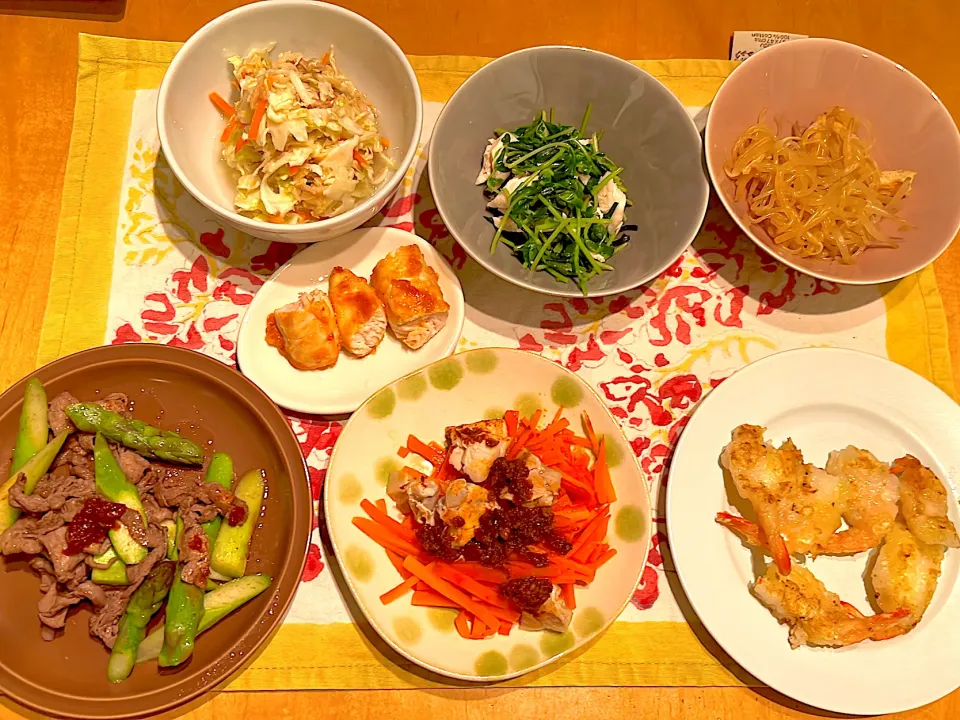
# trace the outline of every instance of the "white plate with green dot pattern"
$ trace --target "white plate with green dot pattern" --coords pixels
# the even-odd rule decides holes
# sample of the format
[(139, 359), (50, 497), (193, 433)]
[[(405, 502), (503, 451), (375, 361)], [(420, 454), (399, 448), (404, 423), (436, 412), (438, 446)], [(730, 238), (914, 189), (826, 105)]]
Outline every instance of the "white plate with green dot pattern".
[[(524, 351), (500, 348), (473, 350), (441, 360), (387, 386), (368, 399), (350, 419), (336, 443), (325, 482), (324, 512), (334, 552), (351, 592), (368, 621), (395, 651), (430, 671), (461, 680), (491, 682), (515, 677), (539, 668), (579, 648), (608, 627), (625, 608), (641, 575), (650, 539), (650, 511), (648, 491), (634, 456), (617, 422), (594, 391), (582, 379), (553, 362)], [(509, 636), (498, 635), (482, 640), (463, 640), (454, 629), (455, 610), (411, 606), (409, 595), (385, 606), (378, 597), (402, 581), (381, 547), (353, 526), (352, 518), (363, 515), (359, 501), (386, 499), (394, 517), (400, 517), (385, 492), (388, 475), (402, 464), (397, 452), (411, 433), (426, 441), (443, 441), (445, 427), (501, 416), (509, 408), (530, 416), (539, 407), (550, 418), (560, 405), (576, 430), (582, 410), (588, 412), (597, 433), (606, 436), (607, 455), (618, 499), (611, 507), (612, 522), (607, 541), (618, 553), (598, 571), (594, 582), (577, 590), (577, 607), (567, 633), (512, 631)]]

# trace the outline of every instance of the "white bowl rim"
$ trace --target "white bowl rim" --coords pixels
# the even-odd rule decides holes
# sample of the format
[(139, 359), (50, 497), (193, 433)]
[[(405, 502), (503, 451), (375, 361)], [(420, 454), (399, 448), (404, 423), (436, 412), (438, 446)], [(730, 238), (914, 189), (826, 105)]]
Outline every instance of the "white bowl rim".
[[(429, 184), (436, 208), (443, 219), (444, 213), (434, 185), (435, 181), (433, 145), (437, 135), (436, 131), (439, 127), (448, 108), (459, 94), (470, 84), (471, 80), (485, 72), (494, 65), (511, 57), (548, 50), (574, 51), (607, 58), (621, 64), (646, 77), (666, 90), (671, 102), (678, 106), (700, 146), (701, 156), (705, 146), (694, 121), (679, 98), (655, 76), (631, 62), (617, 56), (587, 47), (568, 45), (539, 45), (514, 51), (494, 59), (470, 75), (451, 96), (446, 102), (437, 119), (431, 137), (427, 159)], [(460, 243), (464, 250), (487, 271), (510, 283), (537, 293), (559, 297), (603, 297), (629, 291), (653, 280), (670, 267), (691, 245), (702, 227), (708, 206), (710, 194), (710, 180), (704, 174), (705, 186), (701, 207), (697, 213), (700, 218), (695, 230), (681, 250), (668, 262), (648, 273), (639, 281), (607, 289), (589, 290), (585, 295), (577, 290), (570, 290), (559, 284), (554, 288), (546, 289), (500, 272), (488, 260), (489, 255), (475, 252), (467, 243)], [(458, 233), (451, 226), (446, 225), (456, 240)]]
[(415, 95), (414, 140), (391, 176), (373, 195), (347, 212), (325, 219), (295, 225), (279, 224), (248, 218), (233, 210), (211, 200), (188, 179), (173, 154), (163, 153), (175, 176), (193, 197), (213, 213), (225, 216), (255, 236), (261, 231), (281, 232), (294, 236), (315, 232), (320, 227), (347, 224), (396, 191), (418, 151), (423, 119), (422, 95), (416, 75), (407, 57), (397, 43), (381, 28), (360, 14), (339, 6), (315, 0), (271, 0), (267, 2), (256, 2), (233, 9), (213, 19), (193, 34), (179, 49), (167, 69), (159, 89), (156, 118), (161, 147), (165, 150), (169, 145), (165, 124), (162, 120), (170, 90), (169, 78), (179, 69), (184, 60), (184, 51), (201, 40), (215, 28), (247, 13), (269, 12), (271, 8), (279, 6), (313, 7), (349, 17), (376, 33), (401, 61)]
[[(779, 262), (809, 276), (840, 284), (868, 286), (897, 281), (930, 265), (938, 259), (960, 232), (960, 222), (954, 230), (950, 239), (936, 255), (925, 262), (878, 280), (839, 277), (832, 272), (812, 270), (778, 249), (769, 247), (757, 237), (752, 227), (741, 220), (733, 202), (720, 188), (720, 184), (726, 177), (722, 168), (714, 168), (709, 150), (713, 113), (708, 111), (704, 132), (704, 153), (710, 181), (716, 193), (727, 212), (748, 238)], [(742, 68), (764, 52), (784, 52), (783, 48), (794, 43), (831, 45), (856, 51), (880, 61), (893, 65), (929, 93), (933, 100), (944, 111), (960, 143), (960, 131), (950, 112), (937, 94), (916, 75), (900, 64), (881, 54), (853, 43), (832, 38), (811, 37), (797, 39), (771, 46), (747, 58), (727, 76), (711, 102), (711, 108), (724, 92), (728, 84)]]

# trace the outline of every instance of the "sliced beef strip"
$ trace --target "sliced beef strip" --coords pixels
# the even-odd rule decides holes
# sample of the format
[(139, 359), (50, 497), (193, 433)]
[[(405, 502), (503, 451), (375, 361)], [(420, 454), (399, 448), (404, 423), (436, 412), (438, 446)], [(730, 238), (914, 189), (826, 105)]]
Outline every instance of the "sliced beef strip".
[(65, 584), (75, 583), (77, 579), (75, 572), (79, 565), (85, 574), (84, 553), (69, 555), (65, 554), (67, 527), (63, 526), (53, 531), (43, 534), (39, 538), (53, 566), (55, 575), (58, 581)]
[(127, 478), (132, 483), (137, 484), (151, 468), (150, 463), (145, 459), (135, 452), (119, 445), (112, 448), (119, 465)]
[(24, 493), (25, 477), (21, 475), (9, 492), (9, 505), (29, 513), (37, 514), (53, 511), (60, 510), (69, 499), (76, 498), (82, 501), (93, 496), (95, 492), (95, 486), (92, 480), (66, 474), (58, 471), (44, 476), (38, 482), (32, 494), (28, 495)]
[(99, 638), (108, 649), (112, 649), (116, 638), (118, 624), (125, 611), (128, 597), (126, 588), (116, 590), (106, 590), (104, 605), (95, 612), (90, 618), (88, 628), (90, 635)]
[(175, 507), (188, 507), (194, 503), (198, 486), (198, 481), (190, 475), (178, 473), (168, 473), (160, 478), (154, 487), (154, 497), (160, 505), (170, 508)]
[(205, 532), (201, 526), (196, 525), (185, 530), (179, 549), (180, 560), (183, 564), (181, 575), (182, 581), (204, 589), (210, 573), (209, 556), (210, 551), (209, 540)]
[(94, 450), (95, 438), (95, 434), (83, 433), (79, 433), (76, 437), (77, 444), (82, 451), (87, 453), (92, 454)]
[(154, 498), (150, 495), (145, 494), (141, 491), (142, 504), (148, 520), (151, 525), (157, 525), (168, 520), (172, 520), (175, 516), (173, 512), (167, 508), (161, 508)]
[(7, 555), (18, 553), (37, 555), (45, 551), (40, 537), (55, 530), (64, 525), (64, 519), (57, 513), (47, 513), (42, 518), (26, 517), (20, 518), (5, 532), (0, 537), (0, 553)]
[(56, 578), (53, 571), (53, 566), (48, 559), (38, 554), (29, 561), (29, 567), (35, 571), (40, 576), (40, 589), (41, 593), (45, 593), (56, 584)]
[(75, 430), (75, 427), (65, 413), (65, 407), (80, 402), (68, 392), (63, 392), (51, 399), (48, 406), (48, 423), (55, 435), (65, 429)]
[(55, 584), (49, 588), (38, 603), (38, 615), (43, 626), (42, 635), (45, 640), (53, 639), (54, 633), (49, 631), (63, 628), (70, 607), (84, 600), (89, 600), (97, 607), (103, 607), (106, 602), (106, 594), (104, 590), (93, 582), (86, 581), (79, 584), (72, 590), (63, 589)]
[(146, 546), (147, 535), (147, 531), (141, 516), (137, 511), (127, 508), (120, 517), (120, 523), (127, 527), (132, 538), (141, 545)]
[(94, 468), (92, 454), (83, 449), (76, 436), (72, 436), (67, 442), (57, 457), (54, 463), (54, 473), (61, 468), (66, 468), (69, 474), (94, 482)]
[(235, 507), (243, 507), (243, 516), (235, 523), (240, 524), (246, 519), (247, 507), (245, 502), (234, 495), (231, 491), (216, 483), (208, 482), (201, 482), (198, 487), (196, 494), (197, 502), (215, 505), (219, 513), (227, 517)]
[(122, 393), (110, 393), (103, 399), (95, 402), (105, 409), (128, 418), (132, 416), (129, 410), (129, 401), (127, 396)]
[(160, 478), (160, 472), (151, 464), (148, 470), (147, 470), (136, 484), (139, 492), (142, 497), (148, 494), (152, 494), (155, 486)]
[(65, 502), (59, 513), (63, 520), (68, 523), (72, 522), (75, 516), (82, 508), (86, 500), (74, 498)]
[(166, 549), (165, 544), (153, 548), (142, 562), (127, 567), (127, 575), (130, 585), (126, 588), (130, 594), (137, 587), (157, 563), (164, 560), (166, 553)]

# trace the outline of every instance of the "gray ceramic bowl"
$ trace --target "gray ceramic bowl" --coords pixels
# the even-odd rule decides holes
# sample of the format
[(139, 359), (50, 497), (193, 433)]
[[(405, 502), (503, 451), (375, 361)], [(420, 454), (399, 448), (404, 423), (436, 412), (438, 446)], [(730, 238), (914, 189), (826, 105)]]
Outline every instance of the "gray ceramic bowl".
[(588, 296), (608, 295), (633, 288), (656, 277), (676, 260), (696, 235), (705, 214), (709, 188), (703, 167), (701, 137), (679, 100), (654, 77), (623, 60), (589, 49), (566, 47), (534, 47), (503, 56), (474, 73), (456, 92), (441, 113), (433, 133), (428, 162), (430, 185), (439, 213), (455, 238), (478, 263), (509, 282), (550, 295), (581, 296), (575, 284), (558, 282), (546, 273), (528, 271), (502, 244), (492, 256), (490, 250), (494, 229), (486, 218), (484, 188), (474, 184), (485, 147), (495, 128), (511, 129), (529, 123), (540, 110), (554, 108), (557, 121), (578, 126), (588, 103), (593, 104), (587, 133), (603, 130), (600, 149), (624, 169), (621, 176), (633, 205), (626, 210), (626, 225), (637, 225), (628, 246), (610, 260), (615, 269), (593, 278), (588, 284)]

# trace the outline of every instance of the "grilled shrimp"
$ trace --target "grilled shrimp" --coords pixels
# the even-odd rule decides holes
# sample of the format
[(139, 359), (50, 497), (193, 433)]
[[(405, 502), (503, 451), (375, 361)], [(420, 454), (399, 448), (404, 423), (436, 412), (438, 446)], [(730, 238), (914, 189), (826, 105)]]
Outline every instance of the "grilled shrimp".
[(868, 451), (850, 446), (830, 453), (825, 470), (840, 479), (840, 488), (842, 515), (849, 527), (831, 536), (819, 545), (814, 554), (845, 554), (861, 552), (877, 546), (893, 527), (898, 513), (898, 502), (900, 498), (899, 484), (896, 477), (891, 473), (888, 464), (880, 461)]
[(894, 461), (892, 470), (900, 480), (900, 497), (902, 512), (907, 526), (921, 542), (949, 547), (960, 547), (960, 543), (955, 526), (948, 516), (948, 495), (942, 483), (930, 469), (924, 466), (913, 456), (907, 455)]
[(922, 542), (899, 520), (887, 534), (878, 554), (871, 576), (879, 609), (889, 612), (902, 608), (909, 610), (909, 616), (904, 620), (903, 631), (909, 630), (920, 621), (934, 594), (941, 571), (941, 563), (944, 556), (944, 547), (940, 545), (929, 545)]
[(739, 494), (752, 505), (757, 515), (759, 527), (750, 528), (750, 522), (726, 513), (719, 513), (717, 521), (745, 535), (750, 542), (769, 549), (780, 571), (789, 574), (791, 563), (789, 553), (805, 554), (814, 551), (841, 526), (839, 480), (824, 471), (803, 462), (802, 455), (790, 439), (777, 448), (763, 440), (764, 428), (743, 424), (733, 431), (732, 440), (724, 449), (721, 460), (731, 475)]
[(855, 644), (867, 639), (881, 640), (906, 632), (905, 620), (910, 614), (909, 610), (902, 608), (872, 616), (864, 616), (827, 589), (809, 570), (802, 566), (795, 566), (789, 575), (782, 575), (773, 564), (767, 566), (765, 575), (757, 579), (752, 589), (756, 597), (782, 622), (789, 626), (789, 640), (791, 647), (796, 648), (802, 645), (838, 647)]

